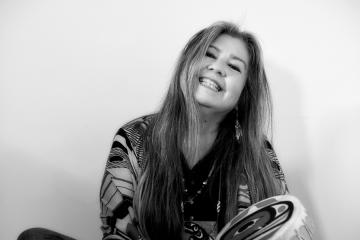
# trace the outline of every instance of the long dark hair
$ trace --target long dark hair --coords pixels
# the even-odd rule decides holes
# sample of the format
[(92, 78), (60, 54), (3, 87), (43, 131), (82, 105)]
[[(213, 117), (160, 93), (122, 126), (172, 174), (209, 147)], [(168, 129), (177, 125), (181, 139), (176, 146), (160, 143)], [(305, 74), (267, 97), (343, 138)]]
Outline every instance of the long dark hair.
[[(265, 124), (271, 122), (271, 99), (262, 59), (260, 46), (252, 34), (240, 30), (236, 25), (226, 22), (218, 22), (195, 34), (186, 45), (179, 57), (167, 94), (159, 111), (155, 116), (149, 127), (145, 142), (146, 162), (145, 170), (140, 180), (134, 199), (135, 212), (142, 232), (147, 239), (168, 239), (181, 240), (183, 228), (183, 219), (181, 208), (182, 194), (183, 190), (181, 156), (182, 149), (186, 149), (188, 153), (187, 157), (191, 161), (197, 154), (199, 143), (198, 139), (200, 127), (198, 107), (194, 97), (199, 71), (198, 65), (204, 57), (208, 47), (214, 40), (222, 34), (226, 34), (241, 39), (246, 45), (250, 57), (247, 78), (245, 85), (237, 105), (238, 115), (234, 110), (228, 114), (220, 125), (219, 133), (217, 138), (220, 154), (215, 161), (215, 165), (224, 194), (225, 208), (218, 223), (219, 227), (235, 216), (237, 208), (237, 189), (240, 183), (239, 173), (244, 173), (247, 177), (251, 192), (251, 200), (255, 202), (278, 193), (270, 163), (265, 148)], [(239, 142), (235, 138), (235, 121), (237, 117), (242, 129), (242, 135)]]

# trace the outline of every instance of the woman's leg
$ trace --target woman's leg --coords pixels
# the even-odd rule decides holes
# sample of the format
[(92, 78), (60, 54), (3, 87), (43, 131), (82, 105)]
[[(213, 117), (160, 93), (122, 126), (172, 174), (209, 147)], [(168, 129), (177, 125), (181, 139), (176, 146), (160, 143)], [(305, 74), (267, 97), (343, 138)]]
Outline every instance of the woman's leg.
[(32, 228), (26, 230), (20, 234), (17, 240), (76, 240), (72, 238), (56, 232), (43, 228)]

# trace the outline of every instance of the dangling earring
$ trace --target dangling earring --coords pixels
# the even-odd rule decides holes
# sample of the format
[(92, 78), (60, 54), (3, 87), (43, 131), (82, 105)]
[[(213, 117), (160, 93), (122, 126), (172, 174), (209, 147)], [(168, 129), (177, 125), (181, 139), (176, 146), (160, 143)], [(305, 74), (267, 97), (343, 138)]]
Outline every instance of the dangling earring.
[(238, 141), (239, 141), (241, 136), (242, 136), (242, 131), (241, 126), (238, 119), (238, 109), (237, 106), (235, 110), (236, 112), (235, 130), (235, 136), (237, 140)]

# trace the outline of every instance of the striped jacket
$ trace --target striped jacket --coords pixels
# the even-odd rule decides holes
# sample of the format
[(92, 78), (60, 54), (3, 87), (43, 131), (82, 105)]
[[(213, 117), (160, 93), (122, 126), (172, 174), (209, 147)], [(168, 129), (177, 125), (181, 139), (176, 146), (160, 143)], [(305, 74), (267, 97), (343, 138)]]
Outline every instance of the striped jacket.
[[(132, 204), (133, 197), (144, 168), (144, 134), (150, 122), (152, 115), (142, 117), (138, 118), (126, 124), (118, 130), (113, 140), (110, 153), (107, 161), (100, 191), (100, 199), (101, 211), (100, 215), (102, 223), (103, 240), (116, 239), (139, 239), (139, 234)], [(251, 190), (244, 179), (238, 188), (238, 211), (240, 212), (252, 204), (251, 199)], [(271, 158), (275, 176), (279, 181), (284, 195), (287, 191), (287, 188), (283, 172), (277, 159), (275, 154), (270, 145), (267, 150)]]

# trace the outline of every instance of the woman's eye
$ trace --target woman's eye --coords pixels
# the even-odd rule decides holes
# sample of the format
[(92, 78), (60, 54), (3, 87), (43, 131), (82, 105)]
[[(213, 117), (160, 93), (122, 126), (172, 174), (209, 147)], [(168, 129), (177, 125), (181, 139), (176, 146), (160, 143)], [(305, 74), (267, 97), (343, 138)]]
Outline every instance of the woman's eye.
[(208, 57), (215, 59), (216, 57), (213, 53), (209, 52), (206, 52), (205, 56), (206, 55)]
[(239, 67), (235, 65), (231, 64), (229, 64), (229, 67), (236, 71), (240, 72), (241, 74), (241, 71)]

